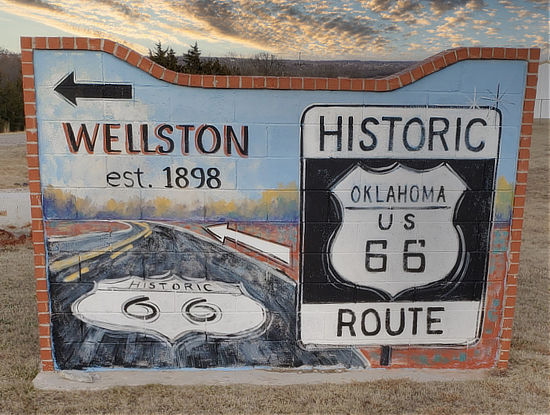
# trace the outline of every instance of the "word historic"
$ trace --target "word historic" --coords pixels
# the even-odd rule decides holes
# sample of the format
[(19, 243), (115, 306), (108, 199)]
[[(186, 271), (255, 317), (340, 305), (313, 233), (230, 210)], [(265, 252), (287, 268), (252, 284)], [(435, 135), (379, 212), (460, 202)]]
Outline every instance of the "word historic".
[(418, 158), (442, 158), (451, 157), (475, 159), (489, 158), (498, 151), (501, 117), (499, 110), (492, 108), (467, 108), (424, 106), (334, 106), (315, 105), (305, 110), (302, 117), (303, 156), (310, 158), (364, 158), (395, 157)]

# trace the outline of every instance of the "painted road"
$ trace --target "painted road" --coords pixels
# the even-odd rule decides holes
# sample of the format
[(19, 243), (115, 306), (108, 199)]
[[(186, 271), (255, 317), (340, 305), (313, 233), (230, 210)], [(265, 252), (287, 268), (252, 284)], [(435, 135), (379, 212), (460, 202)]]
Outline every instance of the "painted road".
[[(188, 367), (197, 368), (267, 366), (284, 367), (317, 366), (364, 367), (367, 363), (356, 349), (328, 349), (309, 351), (300, 348), (296, 341), (296, 282), (266, 265), (207, 238), (168, 224), (145, 222), (127, 222), (129, 229), (115, 236), (97, 235), (48, 242), (50, 257), (49, 281), (51, 290), (54, 351), (58, 367), (62, 369), (77, 369), (95, 367)], [(189, 332), (173, 343), (151, 333), (121, 331), (103, 328), (78, 319), (71, 311), (71, 305), (94, 290), (94, 282), (107, 282), (134, 276), (148, 281), (163, 278), (168, 273), (197, 284), (235, 284), (241, 286), (244, 293), (266, 310), (267, 317), (262, 329), (249, 336), (229, 338), (203, 331)], [(68, 344), (63, 339), (78, 339)]]
[[(93, 232), (72, 237), (48, 237), (48, 247), (50, 255), (54, 260), (50, 263), (49, 268), (50, 272), (59, 272), (58, 276), (62, 276), (64, 282), (70, 282), (79, 278), (83, 273), (87, 272), (88, 267), (82, 266), (76, 267), (80, 264), (84, 264), (89, 260), (102, 256), (109, 253), (113, 259), (120, 255), (124, 252), (133, 248), (132, 242), (137, 241), (143, 237), (150, 235), (152, 231), (147, 223), (139, 222), (125, 223), (128, 228), (114, 232)], [(69, 275), (65, 272), (70, 269)]]

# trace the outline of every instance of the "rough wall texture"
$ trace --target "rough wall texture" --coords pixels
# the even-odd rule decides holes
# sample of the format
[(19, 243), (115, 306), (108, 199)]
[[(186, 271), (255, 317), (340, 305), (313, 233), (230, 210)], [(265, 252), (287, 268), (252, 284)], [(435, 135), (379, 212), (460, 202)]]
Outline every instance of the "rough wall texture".
[(31, 217), (29, 195), (27, 191), (8, 189), (0, 189), (0, 247), (8, 245), (13, 245), (23, 243), (31, 236)]
[(534, 113), (535, 118), (550, 119), (550, 87), (549, 89), (550, 81), (550, 61), (547, 60), (539, 65), (538, 79), (537, 90), (537, 94), (535, 102)]
[(539, 56), (538, 49), (462, 48), (446, 51), (405, 72), (383, 79), (275, 78), (176, 74), (109, 40), (77, 38), (22, 38), (22, 49), (30, 189), (41, 351), (43, 369), (273, 367), (356, 367), (503, 368), (507, 365), (515, 300), (523, 210)]

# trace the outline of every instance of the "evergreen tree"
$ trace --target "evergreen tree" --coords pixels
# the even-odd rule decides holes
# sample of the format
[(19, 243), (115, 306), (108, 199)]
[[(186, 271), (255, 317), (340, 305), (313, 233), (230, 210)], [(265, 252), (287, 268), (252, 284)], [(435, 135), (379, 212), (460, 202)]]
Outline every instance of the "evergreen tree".
[(205, 61), (202, 65), (202, 72), (200, 72), (204, 74), (225, 75), (231, 75), (232, 73), (231, 69), (226, 65), (220, 62), (216, 57), (215, 59)]
[(195, 44), (188, 49), (187, 53), (183, 55), (183, 59), (185, 63), (183, 70), (188, 73), (194, 74), (198, 74), (202, 73), (202, 65), (200, 57), (201, 54), (196, 41)]
[(22, 81), (20, 77), (14, 81), (7, 80), (0, 77), (0, 125), (7, 121), (9, 124), (10, 131), (20, 131), (24, 129), (24, 113)]
[(171, 47), (163, 48), (161, 42), (155, 43), (155, 49), (149, 52), (150, 59), (162, 66), (168, 69), (178, 72), (183, 72), (193, 74), (232, 75), (232, 72), (228, 66), (220, 62), (218, 58), (201, 60), (201, 52), (196, 41), (183, 56), (184, 65), (180, 65), (174, 51)]
[(165, 49), (163, 49), (160, 41), (155, 44), (155, 49), (152, 53), (151, 49), (149, 52), (149, 58), (158, 64), (170, 70), (178, 72), (182, 72), (182, 67), (179, 63), (174, 51), (170, 46)]

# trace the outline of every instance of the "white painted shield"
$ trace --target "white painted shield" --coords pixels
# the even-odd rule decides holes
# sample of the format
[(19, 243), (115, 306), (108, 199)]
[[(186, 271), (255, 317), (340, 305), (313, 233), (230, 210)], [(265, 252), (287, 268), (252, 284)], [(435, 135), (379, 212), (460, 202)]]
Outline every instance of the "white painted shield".
[(394, 297), (404, 290), (429, 284), (447, 277), (456, 265), (464, 260), (463, 248), (464, 244), (460, 228), (453, 226), (453, 217), (458, 203), (467, 187), (458, 175), (445, 163), (430, 170), (416, 170), (397, 164), (383, 170), (366, 170), (359, 166), (354, 167), (331, 189), (340, 203), (342, 222), (329, 244), (331, 265), (342, 279), (363, 287), (370, 287), (384, 291)]
[(209, 281), (194, 281), (166, 275), (149, 278), (130, 277), (114, 280), (107, 280), (96, 283), (94, 289), (74, 302), (71, 307), (73, 314), (82, 321), (111, 330), (147, 333), (173, 342), (189, 332), (200, 332), (225, 337), (238, 337), (252, 334), (260, 329), (266, 321), (266, 311), (262, 305), (246, 295), (244, 288), (237, 284)]

